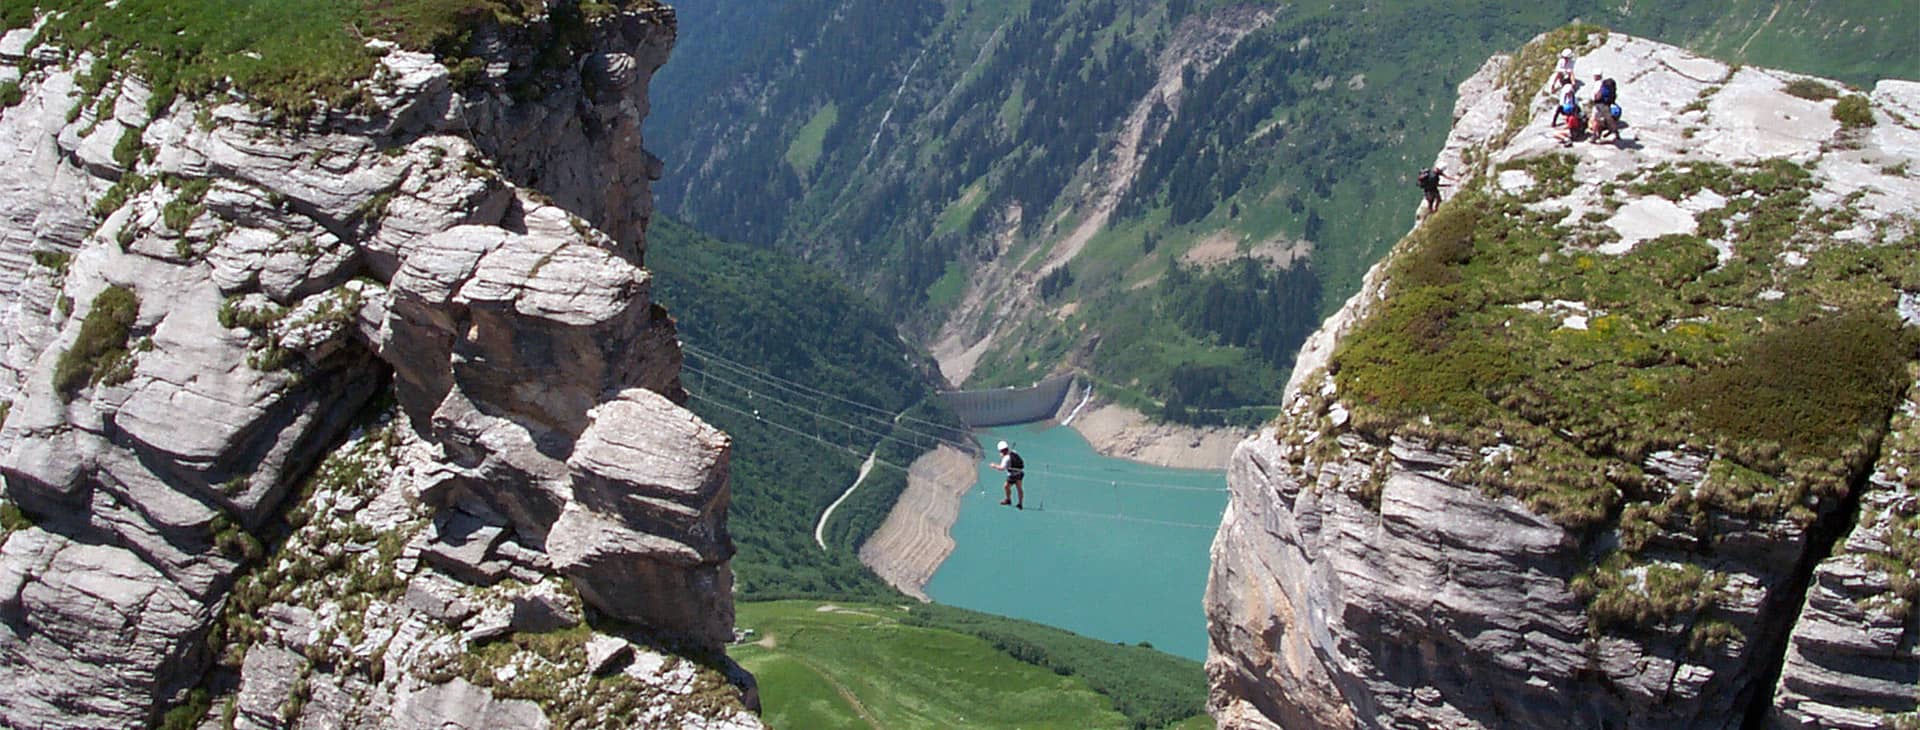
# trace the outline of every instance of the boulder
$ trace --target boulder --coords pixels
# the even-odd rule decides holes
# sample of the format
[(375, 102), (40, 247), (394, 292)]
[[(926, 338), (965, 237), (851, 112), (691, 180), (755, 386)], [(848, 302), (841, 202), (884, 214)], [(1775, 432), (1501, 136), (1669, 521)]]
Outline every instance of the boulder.
[(458, 626), (474, 615), (478, 609), (460, 597), (460, 591), (452, 580), (434, 573), (428, 572), (416, 576), (408, 582), (403, 601), (407, 607), (418, 614), (451, 626)]
[(579, 625), (583, 620), (578, 599), (568, 595), (552, 582), (542, 582), (512, 598), (512, 628), (515, 632), (532, 633), (549, 632)]
[(596, 634), (586, 643), (587, 665), (590, 672), (597, 676), (607, 675), (617, 670), (620, 662), (631, 660), (634, 653), (632, 645), (625, 640), (609, 636)]
[(457, 678), (446, 683), (429, 686), (405, 697), (396, 704), (392, 721), (394, 730), (546, 730), (551, 724), (537, 704), (522, 700), (499, 700), (488, 690)]
[(235, 702), (236, 714), (234, 726), (237, 730), (266, 730), (288, 726), (287, 712), (296, 682), (302, 680), (308, 668), (306, 659), (295, 652), (270, 644), (256, 644), (247, 651), (241, 667), (242, 683)]
[(157, 703), (197, 680), (169, 670), (192, 662), (208, 617), (207, 609), (131, 551), (115, 547), (82, 544), (40, 529), (13, 532), (0, 547), (0, 687), (7, 701), (0, 703), (0, 725), (14, 727), (67, 728), (133, 727), (147, 724)]
[(592, 422), (578, 442), (568, 463), (573, 476), (573, 496), (548, 536), (546, 548), (557, 569), (574, 579), (585, 601), (610, 616), (649, 625), (717, 648), (727, 643), (732, 634), (731, 575), (726, 565), (734, 550), (725, 528), (730, 438), (651, 390), (630, 390), (591, 411)]

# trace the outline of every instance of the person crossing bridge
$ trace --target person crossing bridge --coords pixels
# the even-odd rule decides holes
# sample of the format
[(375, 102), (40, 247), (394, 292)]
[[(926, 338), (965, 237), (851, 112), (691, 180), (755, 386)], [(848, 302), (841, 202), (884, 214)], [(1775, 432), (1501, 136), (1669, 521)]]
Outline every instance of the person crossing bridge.
[[(998, 441), (997, 448), (1002, 458), (998, 464), (992, 464), (992, 468), (1006, 472), (1007, 476), (1003, 488), (1004, 495), (1000, 505), (1013, 504), (1017, 509), (1024, 510), (1024, 460), (1016, 451), (1012, 450), (1006, 441)], [(1014, 503), (1013, 498), (1016, 489), (1019, 495), (1019, 501)]]

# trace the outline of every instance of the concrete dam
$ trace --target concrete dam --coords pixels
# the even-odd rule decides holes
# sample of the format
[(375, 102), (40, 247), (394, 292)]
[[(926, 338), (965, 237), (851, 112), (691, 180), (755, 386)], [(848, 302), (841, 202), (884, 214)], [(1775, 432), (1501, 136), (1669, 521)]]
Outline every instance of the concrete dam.
[(949, 391), (938, 394), (944, 403), (968, 426), (975, 428), (1033, 422), (1053, 417), (1066, 401), (1070, 392), (1075, 392), (1076, 377), (1072, 375), (1057, 375), (1025, 388), (1007, 388), (976, 390)]

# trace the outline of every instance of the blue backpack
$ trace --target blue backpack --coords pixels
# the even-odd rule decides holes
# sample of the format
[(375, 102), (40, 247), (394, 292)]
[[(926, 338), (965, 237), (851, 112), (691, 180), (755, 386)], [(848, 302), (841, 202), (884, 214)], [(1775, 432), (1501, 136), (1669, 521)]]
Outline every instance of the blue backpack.
[(1616, 85), (1613, 79), (1609, 78), (1604, 80), (1601, 84), (1597, 99), (1601, 103), (1611, 105), (1616, 101), (1617, 96)]

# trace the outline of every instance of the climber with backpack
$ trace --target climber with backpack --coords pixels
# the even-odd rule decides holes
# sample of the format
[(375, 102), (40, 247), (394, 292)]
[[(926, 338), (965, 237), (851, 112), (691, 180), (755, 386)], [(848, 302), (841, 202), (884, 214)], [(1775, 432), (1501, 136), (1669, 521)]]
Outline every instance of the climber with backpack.
[(1426, 205), (1426, 212), (1430, 214), (1436, 210), (1441, 201), (1440, 188), (1444, 185), (1441, 181), (1446, 175), (1443, 168), (1435, 167), (1425, 169), (1419, 172), (1416, 178), (1416, 182), (1424, 194)]
[(1592, 126), (1591, 142), (1599, 143), (1604, 132), (1611, 132), (1614, 140), (1618, 140), (1619, 135), (1617, 95), (1616, 82), (1611, 78), (1602, 79), (1602, 74), (1596, 73), (1594, 77), (1598, 87), (1593, 97), (1589, 115)]
[[(1004, 496), (1001, 505), (1013, 504), (1017, 509), (1024, 510), (1024, 460), (1016, 451), (1012, 450), (1006, 441), (999, 441), (996, 447), (1002, 458), (998, 464), (989, 464), (992, 468), (1006, 472), (1007, 476), (1003, 488)], [(1015, 490), (1020, 494), (1018, 503), (1012, 501)]]

